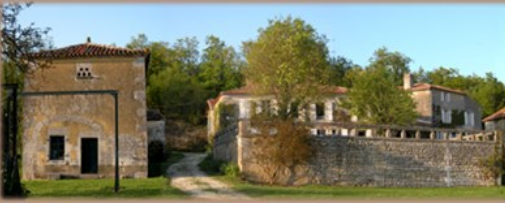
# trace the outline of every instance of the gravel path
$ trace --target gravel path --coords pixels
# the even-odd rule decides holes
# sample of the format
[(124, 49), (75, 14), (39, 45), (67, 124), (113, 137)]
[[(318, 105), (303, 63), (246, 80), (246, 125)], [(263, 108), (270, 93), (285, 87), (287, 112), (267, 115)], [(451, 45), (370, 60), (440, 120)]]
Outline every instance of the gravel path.
[(184, 153), (185, 157), (177, 163), (172, 165), (167, 169), (167, 173), (171, 180), (171, 185), (181, 190), (186, 193), (190, 194), (192, 198), (205, 199), (249, 199), (249, 197), (243, 194), (238, 193), (234, 191), (227, 185), (207, 175), (199, 170), (198, 164), (205, 158), (206, 154), (202, 153)]

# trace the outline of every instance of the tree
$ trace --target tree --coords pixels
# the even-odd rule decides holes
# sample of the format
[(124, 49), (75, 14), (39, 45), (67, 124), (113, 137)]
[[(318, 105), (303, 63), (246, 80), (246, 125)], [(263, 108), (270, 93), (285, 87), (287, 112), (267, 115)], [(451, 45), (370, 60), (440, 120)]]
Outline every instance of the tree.
[(377, 66), (369, 67), (355, 75), (353, 88), (349, 90), (347, 100), (343, 103), (348, 109), (362, 121), (372, 124), (387, 124), (404, 125), (412, 123), (417, 118), (416, 106), (414, 100), (411, 98), (410, 93), (398, 87), (395, 80), (395, 76), (390, 74), (390, 71), (384, 66)]
[(148, 49), (150, 52), (150, 58), (148, 70), (146, 74), (146, 78), (150, 78), (152, 75), (156, 75), (162, 70), (170, 66), (169, 61), (169, 55), (171, 51), (167, 42), (150, 42), (145, 34), (140, 34), (136, 37), (132, 37), (132, 39), (126, 46), (127, 48), (134, 49)]
[(255, 41), (251, 41), (243, 43), (245, 56), (248, 63), (248, 67), (244, 70), (246, 81), (252, 88), (255, 94), (272, 94), (277, 102), (277, 115), (284, 120), (294, 116), (294, 112), (289, 110), (289, 105), (304, 104), (316, 99), (321, 95), (324, 89), (322, 85), (327, 84), (329, 72), (327, 40), (323, 35), (319, 35), (313, 27), (300, 19), (288, 17), (283, 19), (270, 20), (267, 28), (259, 29), (259, 36)]
[(230, 46), (226, 46), (225, 42), (214, 36), (208, 36), (206, 40), (207, 47), (204, 50), (201, 63), (200, 62), (201, 71), (199, 75), (200, 80), (203, 86), (206, 90), (209, 98), (214, 98), (222, 91), (240, 87), (242, 83), (242, 76), (240, 71), (244, 64), (240, 59), (235, 50)]
[[(51, 48), (51, 43), (48, 43), (47, 33), (49, 32), (49, 28), (41, 28), (35, 27), (33, 23), (28, 26), (24, 26), (18, 23), (17, 15), (25, 8), (29, 7), (32, 4), (27, 4), (23, 5), (15, 3), (2, 4), (2, 28), (1, 32), (2, 44), (2, 57), (3, 81), (9, 83), (16, 83), (20, 84), (20, 88), (22, 88), (24, 76), (33, 72), (32, 66), (39, 68), (46, 68), (50, 65), (50, 61), (38, 61), (29, 54), (44, 49)], [(19, 139), (18, 134), (19, 129), (15, 129), (13, 133), (6, 133), (3, 146), (4, 148), (2, 170), (3, 174), (2, 182), (3, 194), (7, 197), (19, 197), (27, 195), (29, 191), (24, 188), (20, 181), (19, 170), (17, 163), (19, 163), (18, 146), (14, 145), (14, 140)], [(20, 111), (19, 106), (18, 109), (12, 109), (12, 111)], [(5, 105), (2, 106), (5, 114)], [(19, 119), (13, 122), (20, 122)], [(14, 153), (9, 153), (9, 151), (14, 151)]]
[(35, 52), (46, 49), (53, 48), (51, 43), (47, 35), (51, 28), (41, 28), (35, 27), (33, 22), (28, 26), (24, 26), (19, 24), (17, 17), (22, 10), (31, 6), (31, 3), (23, 5), (15, 3), (8, 3), (2, 5), (2, 54), (4, 82), (11, 83), (22, 83), (25, 73), (31, 73), (30, 66), (34, 65), (40, 68), (45, 68), (50, 65), (50, 61), (45, 61), (37, 60), (29, 54)]
[(345, 77), (348, 72), (358, 67), (352, 62), (352, 61), (346, 58), (340, 56), (338, 57), (331, 57), (329, 62), (330, 64), (330, 79), (329, 83), (332, 85), (337, 86), (351, 87), (352, 85), (352, 81)]
[(388, 51), (386, 47), (382, 47), (375, 51), (373, 56), (370, 60), (370, 64), (369, 67), (374, 68), (380, 68), (385, 67), (389, 73), (393, 75), (393, 80), (395, 85), (400, 86), (403, 84), (403, 74), (410, 72), (409, 64), (412, 60), (408, 57), (399, 52), (392, 52)]
[(504, 84), (494, 77), (493, 73), (487, 72), (486, 76), (484, 81), (476, 85), (469, 91), (469, 95), (477, 101), (482, 108), (484, 118), (485, 117), (497, 111), (505, 106), (505, 88)]
[(205, 108), (205, 101), (203, 89), (195, 78), (190, 76), (178, 69), (164, 69), (158, 75), (153, 75), (150, 79), (150, 84), (147, 88), (148, 105), (152, 108), (158, 109), (169, 119), (183, 120), (194, 125), (201, 124), (205, 118), (204, 116)]
[(191, 38), (187, 37), (186, 38), (178, 39), (175, 44), (171, 47), (170, 51), (167, 57), (171, 68), (179, 69), (190, 76), (195, 77), (200, 73), (199, 64), (198, 40), (194, 37)]

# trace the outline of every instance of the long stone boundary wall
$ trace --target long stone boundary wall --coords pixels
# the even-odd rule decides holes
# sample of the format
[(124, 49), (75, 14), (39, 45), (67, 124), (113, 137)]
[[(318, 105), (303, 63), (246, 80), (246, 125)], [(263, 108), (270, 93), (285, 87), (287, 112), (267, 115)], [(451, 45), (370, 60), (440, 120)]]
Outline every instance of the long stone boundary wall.
[[(314, 153), (307, 164), (296, 167), (294, 175), (287, 171), (281, 174), (280, 181), (290, 185), (320, 184), (325, 185), (354, 186), (401, 187), (446, 187), (469, 186), (487, 186), (494, 185), (498, 180), (484, 176), (483, 169), (479, 165), (479, 161), (494, 154), (496, 143), (496, 133), (491, 134), (481, 133), (482, 139), (464, 139), (450, 140), (448, 135), (443, 136), (448, 139), (434, 139), (406, 138), (406, 136), (394, 137), (378, 137), (373, 135), (360, 137), (356, 136), (328, 135), (312, 135), (311, 144), (313, 145)], [(244, 125), (241, 120), (238, 125), (227, 129), (226, 133), (217, 134), (214, 145), (214, 157), (218, 159), (237, 163), (242, 172), (248, 180), (259, 182), (268, 182), (251, 151), (255, 148), (253, 141), (254, 137), (244, 129)], [(478, 137), (474, 133), (465, 137)]]

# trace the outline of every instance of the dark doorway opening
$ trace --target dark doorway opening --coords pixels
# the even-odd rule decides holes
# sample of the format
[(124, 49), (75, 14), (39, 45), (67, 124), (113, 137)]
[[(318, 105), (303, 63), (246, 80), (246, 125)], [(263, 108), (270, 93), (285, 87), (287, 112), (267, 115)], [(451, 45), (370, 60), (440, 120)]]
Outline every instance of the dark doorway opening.
[(97, 174), (98, 172), (98, 139), (96, 138), (82, 138), (81, 141), (81, 173), (84, 174)]

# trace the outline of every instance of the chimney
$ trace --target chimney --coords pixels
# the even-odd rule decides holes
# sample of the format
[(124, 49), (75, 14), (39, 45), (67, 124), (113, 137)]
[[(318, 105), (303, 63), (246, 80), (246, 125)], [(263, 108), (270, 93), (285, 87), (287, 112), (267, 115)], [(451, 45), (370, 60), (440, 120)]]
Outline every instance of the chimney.
[(413, 84), (413, 79), (411, 74), (409, 73), (405, 73), (403, 79), (403, 83), (404, 83), (403, 85), (405, 90), (412, 88)]

